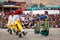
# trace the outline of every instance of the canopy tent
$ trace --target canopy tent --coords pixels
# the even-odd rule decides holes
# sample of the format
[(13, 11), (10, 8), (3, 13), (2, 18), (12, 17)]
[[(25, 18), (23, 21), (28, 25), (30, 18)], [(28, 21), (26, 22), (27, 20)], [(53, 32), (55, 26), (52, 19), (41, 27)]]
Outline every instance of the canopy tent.
[(43, 8), (60, 8), (60, 6), (46, 6)]
[(38, 10), (40, 8), (36, 7), (31, 8), (34, 10)]
[(60, 6), (46, 6), (44, 7), (39, 7), (40, 10), (44, 9), (48, 10), (49, 8), (56, 9), (60, 8)]
[(32, 7), (29, 7), (28, 10), (32, 10)]
[(32, 6), (34, 7), (29, 7), (28, 10), (38, 10), (39, 9), (38, 6)]
[(4, 0), (0, 0), (0, 3), (4, 2)]
[(46, 6), (42, 7), (34, 6), (33, 7), (29, 7), (28, 10), (48, 10), (49, 8), (54, 9), (60, 9), (60, 6)]

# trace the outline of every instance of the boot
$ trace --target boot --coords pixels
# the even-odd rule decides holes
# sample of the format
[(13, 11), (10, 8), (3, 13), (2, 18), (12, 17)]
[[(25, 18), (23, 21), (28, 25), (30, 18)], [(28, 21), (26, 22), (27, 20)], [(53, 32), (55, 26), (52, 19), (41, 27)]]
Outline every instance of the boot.
[(17, 30), (16, 35), (18, 35), (18, 31)]
[(10, 28), (10, 34), (12, 34), (12, 30)]
[(19, 34), (19, 37), (22, 37), (22, 34)]
[(26, 32), (22, 31), (24, 32), (22, 32), (24, 36), (28, 33)]
[(12, 34), (12, 30), (10, 29), (6, 30), (11, 34)]
[(6, 31), (9, 32), (11, 30), (9, 29)]

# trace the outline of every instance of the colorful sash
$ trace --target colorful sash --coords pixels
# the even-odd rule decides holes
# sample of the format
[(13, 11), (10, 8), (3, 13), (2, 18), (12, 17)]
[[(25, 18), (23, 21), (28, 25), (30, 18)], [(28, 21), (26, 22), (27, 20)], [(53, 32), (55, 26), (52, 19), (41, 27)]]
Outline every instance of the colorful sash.
[(8, 20), (8, 24), (7, 27), (9, 28), (13, 28), (13, 27), (10, 22), (10, 20)]
[(49, 32), (49, 21), (44, 21), (44, 27), (42, 31), (40, 33), (43, 35), (48, 36)]
[(20, 21), (16, 20), (15, 19), (14, 26), (14, 30), (19, 31), (20, 31), (24, 28), (22, 28), (22, 23)]
[(40, 22), (36, 22), (35, 30), (35, 34), (41, 33), (40, 32)]

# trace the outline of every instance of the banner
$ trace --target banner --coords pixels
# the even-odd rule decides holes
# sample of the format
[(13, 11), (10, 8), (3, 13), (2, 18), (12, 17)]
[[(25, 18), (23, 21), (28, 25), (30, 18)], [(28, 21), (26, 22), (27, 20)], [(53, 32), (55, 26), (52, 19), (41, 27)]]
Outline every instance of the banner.
[(34, 15), (39, 14), (44, 14), (45, 11), (48, 11), (48, 14), (59, 14), (59, 10), (32, 10), (34, 11), (23, 11), (24, 14), (28, 14), (26, 13), (30, 14), (32, 12), (32, 14), (36, 14)]

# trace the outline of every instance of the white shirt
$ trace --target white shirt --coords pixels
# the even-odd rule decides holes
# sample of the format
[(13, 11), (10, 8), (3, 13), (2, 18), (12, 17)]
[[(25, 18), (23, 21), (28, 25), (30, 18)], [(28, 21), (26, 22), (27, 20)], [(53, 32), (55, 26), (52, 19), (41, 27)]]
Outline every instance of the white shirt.
[(8, 20), (10, 21), (10, 25), (12, 23), (13, 17), (11, 14), (8, 18)]
[(25, 17), (21, 17), (21, 21), (24, 21), (25, 19)]
[(32, 21), (34, 19), (31, 17), (29, 17), (29, 20)]
[(19, 20), (20, 22), (20, 16), (19, 15), (15, 15), (13, 16), (12, 25), (13, 25), (15, 20)]

